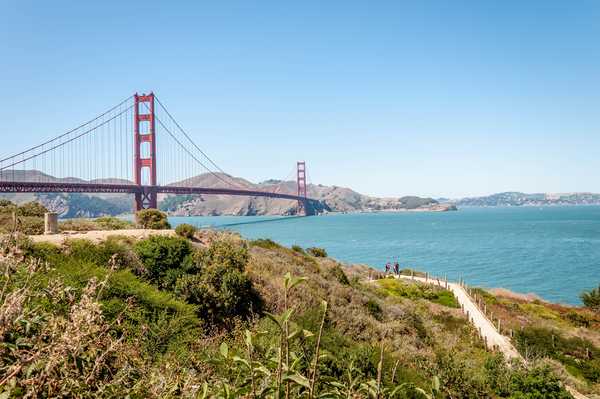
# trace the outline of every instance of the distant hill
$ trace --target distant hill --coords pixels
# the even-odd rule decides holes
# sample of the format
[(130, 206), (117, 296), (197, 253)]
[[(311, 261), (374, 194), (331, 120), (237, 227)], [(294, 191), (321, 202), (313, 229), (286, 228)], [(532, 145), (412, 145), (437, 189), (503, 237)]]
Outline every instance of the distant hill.
[(561, 205), (600, 205), (600, 194), (588, 193), (583, 192), (579, 193), (560, 193), (556, 194), (540, 193), (536, 193), (530, 194), (518, 192), (505, 192), (494, 194), (487, 196), (465, 198), (449, 201), (458, 206), (538, 206)]
[[(221, 195), (212, 195), (208, 196), (169, 196), (161, 198), (160, 208), (174, 215), (292, 215), (297, 213), (297, 203), (293, 201), (267, 198), (236, 197)], [(379, 198), (367, 196), (356, 192), (348, 188), (310, 184), (307, 188), (307, 196), (322, 201), (326, 210), (333, 212), (358, 212), (423, 210), (434, 211), (442, 211), (456, 209), (451, 206), (444, 205), (433, 199), (410, 196), (398, 198)], [(173, 185), (186, 186), (221, 187), (225, 186), (222, 180), (231, 181), (241, 188), (291, 194), (295, 194), (297, 189), (296, 181), (269, 180), (256, 184), (243, 179), (224, 175), (203, 174), (180, 182), (173, 183)]]
[[(188, 195), (176, 196), (163, 194), (159, 196), (159, 207), (173, 215), (293, 215), (297, 213), (297, 201), (257, 197), (239, 197), (223, 195)], [(325, 210), (332, 212), (418, 211), (443, 211), (457, 209), (452, 205), (442, 204), (434, 199), (411, 196), (396, 198), (379, 198), (367, 196), (345, 187), (317, 185), (310, 184), (307, 188), (308, 196), (321, 201)], [(4, 194), (0, 197), (19, 202), (38, 200), (50, 208), (60, 213), (62, 217), (93, 217), (131, 213), (133, 200), (131, 195), (123, 194)], [(297, 189), (295, 181), (268, 180), (257, 184), (244, 179), (222, 174), (205, 173), (173, 184), (178, 186), (229, 187), (225, 182), (230, 182), (238, 187), (251, 190), (264, 190), (281, 193), (294, 194)], [(52, 181), (86, 182), (85, 180), (70, 178), (59, 179), (36, 171), (16, 171), (15, 177), (27, 181), (45, 180)], [(95, 182), (130, 183), (124, 180), (108, 179)], [(12, 174), (4, 178), (12, 178)]]

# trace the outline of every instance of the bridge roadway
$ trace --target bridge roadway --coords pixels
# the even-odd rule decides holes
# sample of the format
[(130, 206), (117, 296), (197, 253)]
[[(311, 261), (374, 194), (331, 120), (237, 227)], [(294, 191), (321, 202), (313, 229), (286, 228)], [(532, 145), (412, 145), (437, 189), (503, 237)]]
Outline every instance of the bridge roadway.
[(24, 182), (0, 181), (0, 193), (127, 193), (131, 194), (142, 193), (158, 193), (184, 195), (194, 194), (217, 195), (225, 195), (259, 197), (264, 197), (300, 201), (304, 203), (308, 214), (314, 214), (310, 212), (321, 208), (319, 200), (289, 194), (252, 190), (221, 188), (193, 187), (175, 186), (142, 186), (131, 184), (111, 184), (89, 183), (45, 182)]

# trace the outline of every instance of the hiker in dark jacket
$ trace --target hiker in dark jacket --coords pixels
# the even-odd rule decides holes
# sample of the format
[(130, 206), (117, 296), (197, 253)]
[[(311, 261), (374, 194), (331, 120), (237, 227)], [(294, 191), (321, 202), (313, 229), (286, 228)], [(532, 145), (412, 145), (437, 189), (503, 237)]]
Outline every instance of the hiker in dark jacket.
[(394, 273), (397, 275), (399, 275), (399, 263), (397, 262), (395, 262), (394, 267)]
[(386, 263), (385, 267), (386, 273), (387, 275), (390, 271), (390, 263), (388, 263), (390, 262)]

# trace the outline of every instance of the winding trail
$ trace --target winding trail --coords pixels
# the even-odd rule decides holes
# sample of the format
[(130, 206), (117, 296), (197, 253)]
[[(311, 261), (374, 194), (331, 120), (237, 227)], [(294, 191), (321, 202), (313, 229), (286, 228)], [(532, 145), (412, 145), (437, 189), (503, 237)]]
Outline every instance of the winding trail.
[[(494, 325), (479, 308), (463, 287), (456, 283), (448, 282), (448, 289), (453, 292), (459, 303), (463, 311), (469, 320), (480, 333), (487, 345), (488, 349), (497, 349), (501, 351), (507, 359), (511, 359), (515, 358), (523, 360), (522, 357), (507, 337), (501, 334)], [(445, 289), (445, 282), (441, 280), (437, 279), (400, 275), (399, 278), (409, 280), (417, 281), (428, 284), (438, 285)]]
[[(497, 349), (501, 351), (507, 359), (519, 359), (524, 361), (524, 359), (512, 344), (509, 338), (501, 334), (493, 323), (479, 308), (465, 289), (460, 284), (448, 282), (447, 287), (456, 297), (463, 311), (469, 320), (480, 333), (486, 344), (489, 349)], [(435, 278), (428, 278), (404, 275), (400, 275), (395, 277), (406, 280), (418, 281), (422, 283), (434, 285), (446, 288), (446, 282)], [(568, 392), (576, 399), (588, 399), (588, 397), (580, 393), (571, 386), (564, 385)]]

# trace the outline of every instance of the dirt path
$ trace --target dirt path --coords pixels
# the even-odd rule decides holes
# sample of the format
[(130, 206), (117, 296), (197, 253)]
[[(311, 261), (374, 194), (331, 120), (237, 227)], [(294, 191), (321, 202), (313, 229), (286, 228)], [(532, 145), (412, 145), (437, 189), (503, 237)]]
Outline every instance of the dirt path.
[[(522, 360), (522, 357), (509, 340), (509, 338), (499, 333), (494, 325), (484, 314), (478, 307), (463, 287), (458, 284), (448, 282), (448, 289), (453, 292), (463, 310), (475, 328), (479, 330), (482, 337), (487, 344), (488, 348), (492, 349), (496, 348), (502, 352), (507, 359), (517, 358)], [(439, 285), (445, 288), (445, 282), (435, 279), (428, 279), (421, 277), (415, 277), (400, 275), (401, 279), (413, 280), (428, 284)]]
[(175, 236), (175, 230), (156, 230), (134, 229), (128, 229), (126, 230), (109, 230), (80, 232), (68, 232), (50, 235), (36, 235), (28, 236), (35, 242), (46, 242), (60, 245), (67, 239), (86, 239), (96, 243), (107, 239), (107, 237), (117, 235), (130, 237), (136, 239), (143, 239), (153, 235), (160, 235)]
[[(467, 315), (470, 322), (479, 330), (487, 345), (490, 350), (496, 348), (502, 352), (508, 360), (514, 358), (523, 360), (522, 357), (506, 336), (502, 335), (480, 309), (460, 284), (448, 282), (448, 289), (453, 292), (465, 314)], [(445, 288), (445, 282), (437, 279), (400, 275), (399, 278), (409, 280), (417, 281), (428, 284), (437, 285)], [(570, 386), (565, 386), (568, 392), (576, 399), (589, 399), (588, 397), (580, 393)]]

